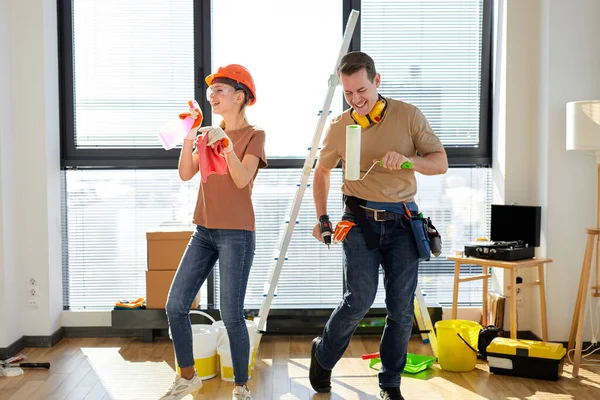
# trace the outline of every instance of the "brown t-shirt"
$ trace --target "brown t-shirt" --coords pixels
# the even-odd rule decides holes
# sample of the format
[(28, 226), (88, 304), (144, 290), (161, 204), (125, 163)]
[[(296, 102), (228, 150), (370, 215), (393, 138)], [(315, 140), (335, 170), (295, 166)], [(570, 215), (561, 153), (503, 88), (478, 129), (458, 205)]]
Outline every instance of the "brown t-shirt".
[[(381, 159), (390, 150), (408, 157), (418, 154), (423, 155), (440, 150), (444, 147), (432, 130), (426, 118), (418, 108), (410, 104), (387, 98), (388, 106), (387, 114), (381, 122), (366, 128), (362, 128), (361, 137), (360, 169), (362, 178), (373, 164), (373, 160)], [(416, 178), (413, 170), (405, 169), (393, 171), (376, 165), (363, 180), (350, 181), (344, 180), (342, 187), (342, 193), (370, 201), (385, 202), (411, 201), (417, 192)], [(327, 168), (334, 169), (338, 162), (342, 158), (342, 165), (345, 169), (346, 126), (356, 124), (350, 114), (351, 108), (333, 119), (327, 131), (319, 157), (319, 162)]]
[[(193, 223), (210, 229), (231, 229), (255, 231), (255, 216), (251, 198), (253, 183), (256, 176), (256, 172), (248, 185), (241, 189), (236, 186), (229, 172), (223, 175), (213, 174), (207, 177), (207, 182), (200, 184), (197, 201), (194, 213)], [(265, 144), (265, 132), (253, 125), (245, 128), (226, 132), (233, 143), (234, 151), (238, 158), (242, 161), (245, 155), (254, 155), (259, 158), (258, 168), (265, 168), (267, 164), (264, 148)]]

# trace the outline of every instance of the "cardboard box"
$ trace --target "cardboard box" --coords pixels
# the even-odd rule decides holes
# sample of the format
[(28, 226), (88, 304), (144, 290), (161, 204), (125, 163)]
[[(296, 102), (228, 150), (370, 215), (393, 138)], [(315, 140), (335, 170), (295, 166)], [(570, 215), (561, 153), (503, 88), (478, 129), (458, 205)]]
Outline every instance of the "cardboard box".
[(176, 270), (193, 233), (193, 231), (156, 231), (156, 232), (146, 232), (147, 244), (147, 267), (149, 271), (158, 270)]
[[(152, 271), (146, 271), (146, 309), (165, 309), (167, 298), (171, 284), (175, 275), (175, 270), (156, 270)], [(192, 308), (197, 308), (197, 297), (192, 304)]]

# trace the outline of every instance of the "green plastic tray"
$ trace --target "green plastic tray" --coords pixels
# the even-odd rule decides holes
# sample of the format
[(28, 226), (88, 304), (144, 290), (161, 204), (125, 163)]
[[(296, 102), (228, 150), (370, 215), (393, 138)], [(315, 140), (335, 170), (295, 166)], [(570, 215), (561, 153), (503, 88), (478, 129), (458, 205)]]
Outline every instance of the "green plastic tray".
[[(409, 353), (407, 353), (407, 361), (404, 369), (404, 373), (408, 373), (415, 374), (425, 370), (430, 367), (436, 362), (436, 358), (431, 356), (427, 356)], [(381, 362), (379, 358), (375, 358), (370, 360), (369, 368), (372, 368)]]

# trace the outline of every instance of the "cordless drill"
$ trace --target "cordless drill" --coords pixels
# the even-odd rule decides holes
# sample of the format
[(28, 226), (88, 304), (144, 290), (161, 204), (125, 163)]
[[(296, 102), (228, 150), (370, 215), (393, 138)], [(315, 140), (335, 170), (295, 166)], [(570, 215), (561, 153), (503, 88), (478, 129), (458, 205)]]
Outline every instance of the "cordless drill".
[(332, 227), (331, 223), (329, 219), (328, 215), (321, 215), (319, 218), (320, 227), (321, 233), (321, 235), (325, 244), (329, 247), (331, 243)]

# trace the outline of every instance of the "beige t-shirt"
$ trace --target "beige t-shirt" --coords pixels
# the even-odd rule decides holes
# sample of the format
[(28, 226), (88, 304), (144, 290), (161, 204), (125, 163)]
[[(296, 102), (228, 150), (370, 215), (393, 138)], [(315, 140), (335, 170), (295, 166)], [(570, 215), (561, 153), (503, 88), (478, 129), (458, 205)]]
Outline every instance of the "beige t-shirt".
[[(206, 183), (201, 183), (199, 188), (198, 197), (194, 213), (193, 223), (210, 229), (231, 229), (255, 231), (255, 216), (251, 198), (253, 183), (256, 176), (256, 172), (248, 185), (241, 189), (237, 188), (229, 172), (223, 175), (212, 174), (208, 177)], [(264, 148), (265, 144), (265, 132), (253, 125), (239, 130), (225, 131), (233, 143), (234, 152), (241, 161), (246, 154), (254, 155), (259, 158), (258, 168), (265, 168), (267, 164)]]
[[(362, 128), (361, 135), (361, 153), (360, 164), (361, 178), (373, 164), (373, 160), (381, 159), (390, 150), (408, 157), (419, 155), (423, 156), (429, 153), (441, 150), (443, 147), (439, 139), (432, 130), (426, 118), (418, 108), (410, 104), (387, 98), (388, 106), (387, 114), (381, 122), (366, 128)], [(413, 170), (405, 169), (393, 171), (376, 165), (363, 180), (351, 181), (344, 180), (342, 187), (342, 192), (347, 195), (370, 201), (385, 202), (394, 202), (409, 201), (413, 199), (417, 191), (416, 178)], [(356, 124), (350, 114), (351, 108), (333, 119), (327, 131), (319, 157), (320, 163), (327, 168), (334, 169), (341, 158), (343, 168), (345, 168), (346, 126)]]

